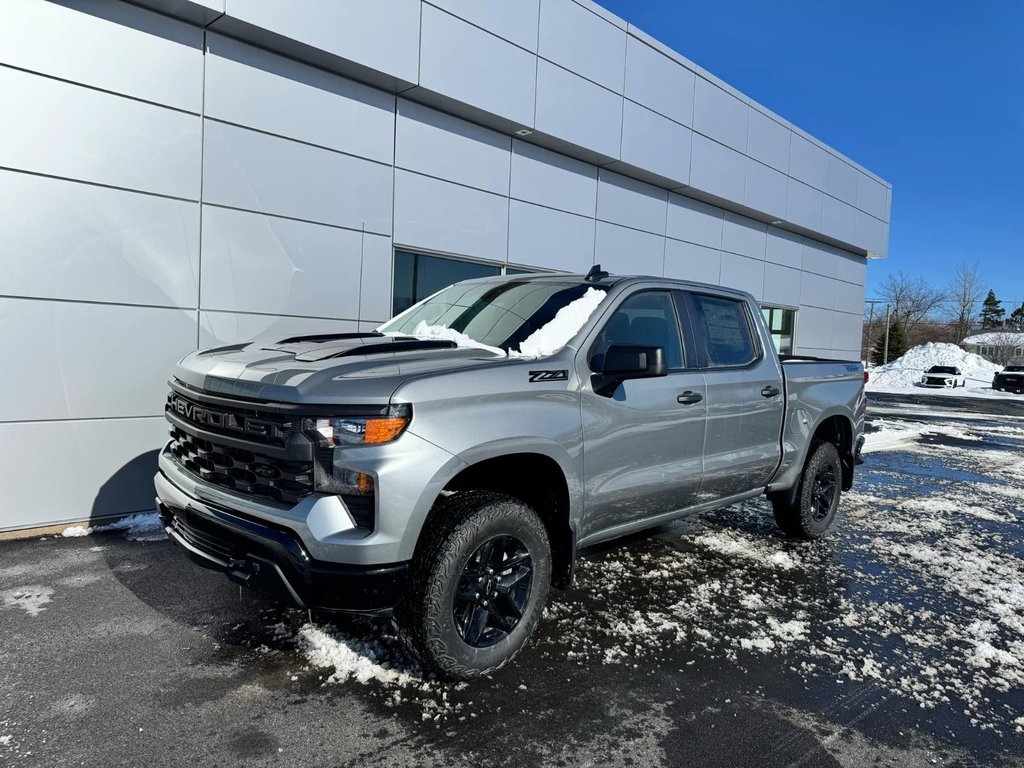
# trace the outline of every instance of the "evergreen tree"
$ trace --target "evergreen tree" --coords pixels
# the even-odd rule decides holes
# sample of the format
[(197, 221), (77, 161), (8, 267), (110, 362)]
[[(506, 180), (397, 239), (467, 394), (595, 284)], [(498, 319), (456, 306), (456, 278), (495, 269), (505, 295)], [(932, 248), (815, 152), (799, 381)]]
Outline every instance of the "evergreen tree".
[(1007, 323), (1019, 331), (1024, 330), (1024, 304), (1014, 310), (1010, 315)]
[[(902, 324), (897, 318), (893, 318), (889, 326), (888, 343), (888, 361), (890, 362), (904, 355), (907, 350), (907, 343)], [(883, 332), (876, 341), (871, 354), (871, 361), (875, 366), (884, 364), (885, 358), (886, 334)]]
[(984, 301), (980, 317), (981, 321), (982, 329), (989, 329), (1003, 326), (1003, 321), (1006, 311), (1002, 308), (1001, 303), (996, 297), (993, 290), (990, 289)]

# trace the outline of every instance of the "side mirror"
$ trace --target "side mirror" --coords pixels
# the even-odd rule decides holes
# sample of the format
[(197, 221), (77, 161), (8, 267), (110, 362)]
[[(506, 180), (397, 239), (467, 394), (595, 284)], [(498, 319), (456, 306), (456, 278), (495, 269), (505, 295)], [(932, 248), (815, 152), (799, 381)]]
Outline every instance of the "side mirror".
[(591, 380), (595, 393), (610, 398), (624, 380), (667, 376), (667, 367), (664, 361), (664, 349), (660, 347), (625, 345), (611, 345), (604, 355), (603, 370), (592, 375)]

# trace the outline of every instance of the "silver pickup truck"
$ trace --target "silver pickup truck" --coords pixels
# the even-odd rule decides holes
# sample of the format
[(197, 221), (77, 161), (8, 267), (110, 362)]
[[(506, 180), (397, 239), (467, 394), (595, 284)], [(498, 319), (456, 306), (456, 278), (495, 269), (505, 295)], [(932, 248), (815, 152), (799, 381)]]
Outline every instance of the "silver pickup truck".
[(720, 287), (657, 278), (610, 276), (596, 268), (587, 275), (530, 275), (466, 281), (443, 290), (372, 332), (299, 336), (232, 345), (190, 354), (175, 369), (165, 409), (171, 432), (155, 477), (158, 507), (168, 535), (198, 563), (224, 571), (232, 579), (302, 607), (390, 616), (422, 666), (451, 679), (491, 673), (519, 653), (540, 619), (550, 585), (568, 586), (579, 549), (693, 513), (768, 494), (779, 527), (790, 537), (817, 538), (829, 531), (859, 461), (865, 405), (863, 367), (856, 362), (778, 358), (756, 301), (748, 294)]

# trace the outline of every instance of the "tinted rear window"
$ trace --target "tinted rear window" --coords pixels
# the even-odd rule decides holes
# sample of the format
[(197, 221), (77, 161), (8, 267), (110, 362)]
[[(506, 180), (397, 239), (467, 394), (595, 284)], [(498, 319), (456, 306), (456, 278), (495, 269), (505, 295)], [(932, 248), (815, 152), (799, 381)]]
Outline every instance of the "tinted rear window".
[(693, 294), (693, 304), (696, 311), (694, 319), (696, 333), (703, 338), (710, 367), (744, 366), (753, 362), (758, 358), (758, 350), (753, 337), (748, 316), (743, 302), (726, 298)]

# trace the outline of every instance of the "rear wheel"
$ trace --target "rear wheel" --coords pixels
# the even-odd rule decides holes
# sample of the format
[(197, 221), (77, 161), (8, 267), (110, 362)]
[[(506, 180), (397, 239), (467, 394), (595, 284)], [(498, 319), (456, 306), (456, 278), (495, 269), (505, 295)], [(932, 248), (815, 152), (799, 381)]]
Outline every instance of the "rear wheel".
[(550, 583), (552, 569), (550, 546), (544, 525), (531, 507), (516, 499), (492, 492), (469, 491), (444, 499), (432, 514), (432, 522), (413, 561), (410, 588), (396, 611), (395, 622), (404, 641), (425, 669), (450, 679), (468, 679), (491, 673), (511, 661), (522, 649), (540, 619)]
[(836, 446), (831, 443), (818, 443), (812, 450), (801, 475), (800, 483), (795, 501), (791, 505), (777, 498), (772, 501), (775, 520), (782, 531), (788, 536), (806, 539), (817, 539), (829, 532), (836, 518), (841, 494), (842, 466)]

